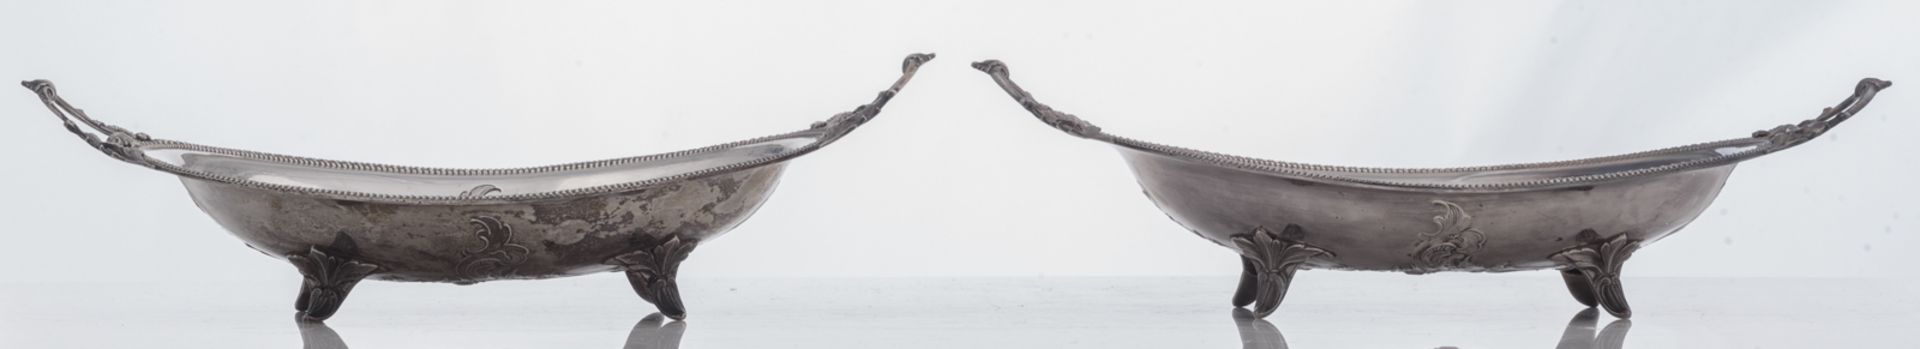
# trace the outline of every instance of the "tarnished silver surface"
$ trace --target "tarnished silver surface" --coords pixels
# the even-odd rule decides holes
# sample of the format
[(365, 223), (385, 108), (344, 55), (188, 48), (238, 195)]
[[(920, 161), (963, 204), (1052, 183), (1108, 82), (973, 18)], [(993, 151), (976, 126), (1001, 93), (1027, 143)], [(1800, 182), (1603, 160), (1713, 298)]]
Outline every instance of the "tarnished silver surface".
[(1591, 307), (1597, 303), (1619, 318), (1631, 316), (1617, 278), (1622, 264), (1638, 246), (1667, 237), (1694, 219), (1714, 200), (1736, 163), (1806, 143), (1854, 115), (1891, 82), (1870, 78), (1859, 81), (1852, 96), (1808, 121), (1757, 132), (1747, 137), (1621, 155), (1556, 162), (1455, 168), (1367, 168), (1303, 164), (1242, 157), (1164, 145), (1113, 135), (1077, 117), (1042, 104), (1010, 80), (1006, 65), (992, 60), (974, 63), (1039, 120), (1069, 134), (1117, 146), (1149, 198), (1175, 221), (1195, 234), (1243, 254), (1244, 273), (1235, 306), (1257, 303), (1255, 312), (1263, 317), (1276, 310), (1297, 268), (1396, 271), (1417, 274), (1445, 271), (1493, 272), (1548, 269), (1562, 269), (1577, 300)]
[(772, 192), (787, 161), (826, 146), (873, 118), (933, 54), (914, 54), (905, 59), (902, 77), (871, 102), (800, 131), (670, 153), (541, 167), (502, 169), (443, 169), (359, 163), (286, 156), (159, 139), (96, 121), (61, 98), (50, 81), (23, 81), (80, 139), (115, 159), (180, 176), (197, 206), (254, 250), (291, 261), (306, 278), (295, 307), (312, 319), (328, 318), (360, 279), (470, 284), (489, 280), (546, 278), (614, 271), (626, 271), (637, 292), (671, 318), (685, 316), (673, 279), (680, 264), (697, 244), (725, 233), (749, 217)]

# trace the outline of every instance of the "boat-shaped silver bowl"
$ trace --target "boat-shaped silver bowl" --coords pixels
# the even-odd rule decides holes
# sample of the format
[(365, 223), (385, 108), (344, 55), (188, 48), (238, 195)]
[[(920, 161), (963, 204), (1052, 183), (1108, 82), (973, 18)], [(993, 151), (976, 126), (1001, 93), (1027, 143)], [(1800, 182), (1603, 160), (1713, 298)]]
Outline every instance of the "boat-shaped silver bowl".
[(1264, 318), (1278, 307), (1298, 269), (1397, 271), (1418, 274), (1446, 271), (1494, 272), (1557, 269), (1576, 300), (1590, 307), (1599, 305), (1618, 318), (1632, 315), (1618, 279), (1624, 262), (1637, 248), (1675, 233), (1709, 207), (1737, 163), (1804, 144), (1854, 115), (1891, 82), (1870, 78), (1860, 80), (1851, 96), (1812, 119), (1753, 133), (1746, 137), (1612, 156), (1553, 162), (1457, 168), (1368, 168), (1302, 164), (1229, 155), (1154, 143), (1113, 135), (1079, 118), (1042, 104), (1009, 79), (1008, 69), (999, 60), (974, 63), (1038, 119), (1068, 134), (1114, 145), (1122, 153), (1148, 198), (1180, 226), (1242, 255), (1243, 275), (1232, 302), (1236, 307), (1255, 303), (1254, 313)]
[(799, 131), (668, 153), (529, 168), (489, 169), (424, 168), (326, 160), (217, 147), (157, 138), (100, 122), (61, 98), (50, 81), (23, 81), (81, 140), (114, 159), (179, 176), (197, 206), (254, 250), (292, 262), (304, 278), (294, 307), (309, 319), (331, 317), (358, 281), (365, 279), (466, 284), (503, 279), (538, 279), (617, 271), (625, 273), (636, 293), (671, 318), (686, 316), (675, 280), (678, 266), (698, 244), (718, 237), (743, 222), (769, 197), (789, 161), (829, 145), (875, 117), (933, 54), (914, 54), (905, 59), (902, 76), (871, 102)]

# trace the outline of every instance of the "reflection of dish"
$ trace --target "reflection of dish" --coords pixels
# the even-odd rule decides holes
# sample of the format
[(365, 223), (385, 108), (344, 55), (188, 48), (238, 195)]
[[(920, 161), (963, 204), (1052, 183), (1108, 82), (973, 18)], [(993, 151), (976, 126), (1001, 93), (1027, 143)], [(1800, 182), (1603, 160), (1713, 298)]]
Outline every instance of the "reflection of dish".
[(310, 320), (299, 314), (295, 315), (295, 321), (300, 333), (305, 349), (347, 349), (347, 345), (338, 333), (322, 322)]
[[(1628, 331), (1631, 326), (1631, 320), (1618, 319), (1611, 322), (1595, 336), (1598, 310), (1588, 307), (1576, 313), (1565, 328), (1556, 349), (1622, 349)], [(1232, 314), (1244, 349), (1287, 349), (1288, 345), (1280, 330), (1254, 313), (1244, 308), (1235, 308)]]
[(687, 323), (679, 321), (667, 322), (663, 324), (664, 318), (660, 313), (654, 313), (647, 316), (633, 326), (626, 342), (625, 349), (677, 349), (687, 328)]
[[(624, 349), (677, 349), (686, 330), (687, 323), (679, 321), (666, 322), (666, 317), (659, 313), (651, 313), (635, 324), (626, 341)], [(295, 318), (305, 349), (347, 349), (347, 345), (338, 333), (322, 322), (310, 320), (297, 316)]]
[(1595, 309), (1590, 308), (1578, 312), (1568, 324), (1556, 349), (1619, 349), (1623, 346), (1627, 333), (1631, 326), (1631, 321), (1624, 319), (1616, 319), (1595, 334), (1598, 316)]
[(1284, 349), (1288, 348), (1285, 338), (1276, 327), (1245, 308), (1235, 308), (1232, 313), (1244, 349)]
[(1860, 80), (1849, 97), (1807, 121), (1756, 132), (1747, 137), (1619, 155), (1553, 162), (1450, 168), (1369, 168), (1307, 164), (1244, 157), (1148, 142), (1112, 134), (1078, 117), (1043, 104), (1011, 80), (1005, 64), (991, 60), (973, 64), (986, 73), (1021, 106), (1044, 123), (1070, 135), (1113, 145), (1122, 155), (1149, 200), (1181, 227), (1242, 255), (1243, 275), (1233, 305), (1255, 305), (1255, 314), (1266, 317), (1280, 305), (1298, 269), (1399, 271), (1414, 274), (1450, 271), (1489, 272), (1558, 269), (1576, 300), (1588, 306), (1600, 306), (1620, 319), (1631, 315), (1619, 278), (1623, 263), (1637, 248), (1677, 232), (1710, 206), (1737, 163), (1802, 145), (1857, 114), (1889, 82), (1871, 78)]

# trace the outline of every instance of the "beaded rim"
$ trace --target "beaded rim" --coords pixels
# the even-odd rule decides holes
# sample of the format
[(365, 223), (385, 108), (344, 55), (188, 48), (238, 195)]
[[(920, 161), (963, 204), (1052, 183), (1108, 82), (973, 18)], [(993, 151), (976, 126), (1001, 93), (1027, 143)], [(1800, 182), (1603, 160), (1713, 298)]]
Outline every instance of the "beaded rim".
[[(1587, 185), (1634, 177), (1655, 175), (1725, 166), (1766, 154), (1764, 140), (1741, 138), (1614, 155), (1559, 161), (1437, 168), (1398, 168), (1342, 166), (1298, 163), (1239, 156), (1167, 145), (1108, 135), (1104, 141), (1126, 148), (1163, 156), (1282, 176), (1383, 188), (1454, 191), (1494, 191)], [(1342, 173), (1383, 174), (1422, 174), (1541, 169), (1583, 165), (1649, 156), (1688, 152), (1730, 146), (1750, 146), (1754, 148), (1731, 153), (1633, 169), (1591, 174), (1530, 180), (1481, 183), (1446, 183), (1374, 179), (1341, 175)]]

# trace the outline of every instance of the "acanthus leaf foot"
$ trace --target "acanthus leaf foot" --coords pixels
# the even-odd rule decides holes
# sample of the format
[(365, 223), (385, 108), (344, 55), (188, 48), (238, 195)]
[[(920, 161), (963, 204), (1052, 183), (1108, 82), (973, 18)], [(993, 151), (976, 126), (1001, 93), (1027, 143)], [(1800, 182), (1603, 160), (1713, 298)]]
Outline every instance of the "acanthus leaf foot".
[(644, 300), (655, 305), (663, 315), (676, 320), (685, 319), (686, 313), (677, 285), (676, 277), (679, 264), (686, 259), (695, 246), (696, 241), (682, 240), (676, 236), (672, 236), (653, 244), (608, 259), (605, 263), (623, 268), (632, 288)]
[[(1579, 232), (1577, 239), (1587, 244), (1554, 254), (1550, 257), (1564, 267), (1569, 286), (1577, 300), (1589, 305), (1595, 303), (1617, 318), (1631, 318), (1632, 312), (1625, 297), (1620, 277), (1624, 262), (1641, 246), (1641, 241), (1623, 233), (1607, 238), (1599, 238), (1597, 233), (1592, 230)], [(1586, 285), (1579, 285), (1572, 274), (1578, 274)], [(1579, 286), (1586, 286), (1587, 292), (1578, 291)]]
[(296, 298), (295, 307), (305, 318), (317, 321), (327, 319), (333, 315), (358, 282), (379, 269), (377, 265), (356, 260), (341, 253), (329, 253), (318, 247), (312, 247), (304, 254), (294, 254), (287, 257), (299, 270), (303, 277), (300, 293)]
[(1331, 252), (1305, 244), (1302, 240), (1305, 234), (1302, 227), (1290, 224), (1277, 233), (1258, 226), (1250, 233), (1233, 237), (1232, 241), (1254, 270), (1254, 315), (1264, 318), (1274, 312), (1283, 300), (1297, 271), (1308, 261), (1314, 258), (1329, 258), (1335, 256)]

